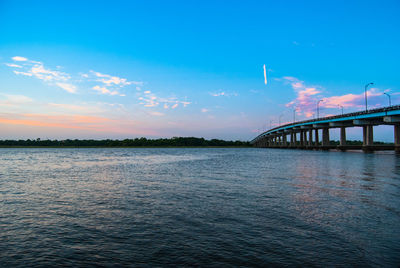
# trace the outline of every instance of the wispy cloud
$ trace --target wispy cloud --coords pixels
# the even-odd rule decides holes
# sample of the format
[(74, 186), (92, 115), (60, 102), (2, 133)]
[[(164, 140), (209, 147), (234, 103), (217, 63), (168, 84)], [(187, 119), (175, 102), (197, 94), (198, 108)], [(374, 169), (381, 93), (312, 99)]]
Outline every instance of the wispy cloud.
[(22, 66), (17, 64), (11, 63), (5, 63), (6, 66), (11, 67), (18, 68), (22, 68)]
[(102, 87), (98, 85), (97, 85), (93, 87), (92, 88), (92, 89), (101, 93), (102, 94), (114, 95), (118, 95), (123, 96), (123, 94), (119, 94), (119, 92), (117, 91), (111, 91), (105, 87)]
[(12, 57), (12, 60), (17, 61), (28, 61), (28, 59), (24, 57), (19, 56), (16, 56)]
[(33, 76), (32, 73), (24, 72), (16, 71), (14, 70), (13, 72), (18, 75)]
[(205, 108), (202, 108), (201, 111), (202, 113), (206, 113), (209, 112), (209, 109)]
[(41, 80), (49, 82), (56, 81), (66, 81), (70, 79), (70, 76), (66, 73), (49, 69), (46, 69), (43, 64), (44, 63), (34, 63), (32, 67), (31, 67), (29, 71), (32, 75)]
[(172, 109), (174, 109), (181, 105), (182, 107), (186, 107), (191, 104), (191, 102), (179, 100), (175, 97), (171, 97), (167, 98), (157, 98), (160, 103), (162, 103), (166, 104)]
[(70, 83), (69, 81), (71, 78), (69, 74), (47, 68), (45, 68), (42, 62), (30, 60), (24, 57), (16, 56), (11, 58), (14, 61), (21, 62), (21, 64), (7, 63), (5, 64), (12, 68), (17, 68), (23, 70), (21, 71), (14, 70), (13, 72), (18, 75), (22, 75), (36, 78), (46, 83), (46, 84), (56, 86), (70, 93), (76, 93), (76, 86)]
[(210, 93), (211, 96), (218, 97), (224, 96), (225, 97), (238, 96), (238, 94), (236, 93), (231, 93), (224, 91), (220, 91), (218, 92)]
[(158, 103), (157, 98), (155, 95), (146, 95), (143, 97), (139, 97), (140, 102), (141, 100), (140, 104), (144, 105), (144, 107), (155, 107), (159, 105), (159, 101)]
[[(26, 76), (38, 79), (49, 85), (60, 88), (69, 93), (76, 93), (78, 90), (77, 83), (79, 83), (80, 93), (84, 93), (81, 88), (89, 89), (92, 93), (94, 91), (101, 95), (118, 96), (126, 96), (123, 91), (130, 88), (134, 90), (135, 94), (138, 99), (140, 104), (147, 108), (155, 107), (161, 104), (164, 109), (177, 109), (181, 107), (186, 107), (192, 103), (185, 99), (183, 100), (176, 97), (162, 97), (147, 89), (143, 88), (146, 83), (139, 81), (132, 81), (127, 78), (106, 74), (92, 70), (85, 73), (78, 73), (74, 78), (69, 74), (60, 70), (59, 66), (53, 69), (49, 68), (39, 61), (34, 61), (24, 57), (16, 56), (12, 58), (13, 62), (4, 64), (11, 68), (16, 75), (22, 76)], [(238, 95), (235, 93), (231, 94), (221, 93), (225, 96), (229, 96)]]
[(18, 95), (4, 94), (0, 93), (0, 106), (14, 106), (25, 105), (25, 104), (33, 102), (33, 99), (23, 95)]
[(71, 93), (76, 93), (76, 86), (72, 85), (73, 84), (63, 83), (57, 82), (56, 85), (68, 92)]
[(148, 90), (147, 90), (143, 92), (143, 94), (138, 92), (139, 96), (138, 98), (141, 104), (145, 107), (155, 107), (161, 104), (161, 106), (162, 104), (164, 109), (175, 109), (180, 106), (185, 107), (192, 103), (191, 102), (185, 101), (180, 100), (175, 97), (171, 97), (165, 98), (159, 97), (154, 93)]
[(103, 74), (98, 72), (92, 71), (90, 71), (90, 73), (97, 77), (96, 81), (101, 82), (108, 86), (114, 85), (122, 87), (133, 84), (133, 85), (142, 86), (143, 84), (143, 82), (133, 81), (129, 81), (125, 78), (121, 78), (116, 76), (112, 76), (107, 74)]
[(119, 93), (121, 89), (131, 85), (136, 85), (136, 89), (144, 84), (143, 82), (134, 81), (130, 81), (126, 78), (123, 78), (116, 76), (105, 74), (91, 70), (87, 73), (81, 74), (81, 78), (90, 82), (95, 82), (98, 84), (91, 87), (91, 88), (101, 94), (109, 95), (114, 96), (118, 95), (119, 96), (125, 96), (125, 94)]

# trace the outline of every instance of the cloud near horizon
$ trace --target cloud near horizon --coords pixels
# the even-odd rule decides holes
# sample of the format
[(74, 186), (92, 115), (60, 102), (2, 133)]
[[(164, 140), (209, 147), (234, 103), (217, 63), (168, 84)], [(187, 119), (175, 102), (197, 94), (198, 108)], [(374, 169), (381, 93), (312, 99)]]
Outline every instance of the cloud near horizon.
[(51, 127), (75, 129), (84, 129), (88, 130), (99, 131), (104, 127), (104, 123), (112, 121), (110, 119), (102, 117), (95, 116), (77, 115), (59, 115), (37, 114), (30, 114), (12, 114), (11, 119), (9, 114), (7, 118), (0, 115), (0, 123), (12, 124), (33, 126), (46, 127)]
[(99, 116), (93, 116), (77, 114), (65, 114), (55, 115), (41, 114), (19, 113), (13, 113), (1, 114), (0, 112), (0, 124), (27, 126), (42, 129), (43, 127), (53, 129), (53, 130), (60, 129), (79, 131), (73, 133), (96, 133), (96, 135), (103, 133), (112, 133), (122, 135), (157, 135), (158, 133), (148, 127), (145, 122), (138, 122), (130, 120), (115, 119)]
[[(364, 93), (356, 94), (349, 94), (327, 97), (323, 97), (321, 86), (308, 86), (302, 81), (294, 77), (286, 76), (282, 78), (285, 83), (289, 83), (298, 96), (284, 106), (289, 107), (296, 106), (296, 113), (300, 115), (304, 114), (308, 118), (313, 116), (316, 112), (316, 108), (318, 100), (322, 100), (319, 105), (320, 108), (337, 109), (341, 106), (345, 108), (361, 108), (365, 106), (364, 97), (365, 99)], [(380, 105), (375, 102), (377, 96), (382, 96), (384, 91), (381, 91), (377, 88), (372, 88), (366, 92), (370, 103), (369, 107), (379, 107)]]

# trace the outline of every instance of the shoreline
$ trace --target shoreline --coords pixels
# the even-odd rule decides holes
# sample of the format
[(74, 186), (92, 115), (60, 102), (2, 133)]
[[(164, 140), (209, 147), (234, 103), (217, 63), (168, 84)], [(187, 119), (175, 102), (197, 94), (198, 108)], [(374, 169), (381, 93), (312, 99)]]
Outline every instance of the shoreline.
[(250, 146), (0, 146), (0, 150), (2, 148), (254, 148), (256, 147)]

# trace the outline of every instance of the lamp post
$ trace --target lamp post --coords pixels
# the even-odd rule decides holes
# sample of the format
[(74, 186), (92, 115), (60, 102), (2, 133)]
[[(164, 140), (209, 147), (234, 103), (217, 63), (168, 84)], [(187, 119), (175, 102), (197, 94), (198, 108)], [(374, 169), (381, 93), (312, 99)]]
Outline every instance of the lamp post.
[(387, 95), (389, 99), (389, 107), (391, 107), (391, 96), (387, 93), (384, 92), (383, 94)]
[(296, 121), (295, 117), (296, 111), (296, 105), (293, 110), (293, 123), (297, 122)]
[(279, 127), (281, 124), (281, 118), (283, 115), (282, 113), (279, 117)]
[(322, 99), (318, 101), (317, 104), (317, 120), (319, 117), (319, 103), (323, 101), (323, 99)]
[(343, 106), (342, 105), (338, 105), (341, 109), (341, 113), (343, 116)]
[(368, 111), (367, 102), (367, 89), (369, 85), (373, 85), (374, 83), (371, 82), (371, 83), (366, 84), (365, 87), (365, 107), (366, 107), (365, 111), (367, 112)]

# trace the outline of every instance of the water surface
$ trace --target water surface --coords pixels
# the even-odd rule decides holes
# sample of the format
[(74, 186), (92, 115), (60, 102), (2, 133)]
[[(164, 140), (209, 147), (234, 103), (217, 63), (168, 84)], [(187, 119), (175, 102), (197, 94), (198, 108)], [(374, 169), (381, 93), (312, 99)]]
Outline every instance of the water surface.
[(193, 148), (177, 149), (96, 148), (92, 149), (41, 149), (0, 149), (0, 265), (13, 267), (52, 266), (212, 266), (216, 267), (243, 266), (348, 266), (397, 267), (400, 263), (400, 157), (391, 153), (375, 154), (244, 148), (240, 149)]

